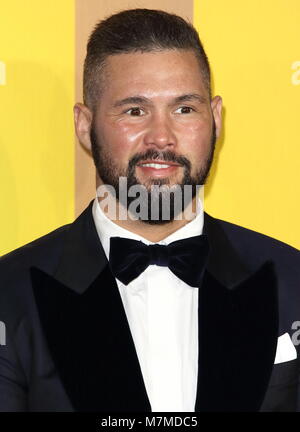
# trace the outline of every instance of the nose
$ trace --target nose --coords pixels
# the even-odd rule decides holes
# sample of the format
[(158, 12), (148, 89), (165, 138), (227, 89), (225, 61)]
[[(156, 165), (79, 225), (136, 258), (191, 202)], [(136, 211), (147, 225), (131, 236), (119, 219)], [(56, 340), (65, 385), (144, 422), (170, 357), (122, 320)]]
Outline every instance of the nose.
[(173, 124), (171, 118), (166, 114), (161, 113), (153, 115), (149, 122), (146, 133), (144, 137), (144, 142), (147, 147), (151, 147), (156, 148), (160, 150), (165, 149), (169, 150), (176, 146), (177, 142)]

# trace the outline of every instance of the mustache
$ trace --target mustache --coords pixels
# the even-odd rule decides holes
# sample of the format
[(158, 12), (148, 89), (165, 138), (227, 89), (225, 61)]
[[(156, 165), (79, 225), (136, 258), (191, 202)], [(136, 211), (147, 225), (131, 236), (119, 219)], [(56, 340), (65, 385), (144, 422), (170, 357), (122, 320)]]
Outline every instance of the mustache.
[(150, 149), (143, 153), (138, 153), (130, 159), (128, 165), (128, 169), (131, 170), (140, 162), (144, 160), (161, 160), (167, 162), (171, 162), (176, 163), (185, 167), (190, 170), (191, 168), (191, 162), (185, 157), (181, 155), (177, 155), (171, 151), (160, 152), (154, 149)]

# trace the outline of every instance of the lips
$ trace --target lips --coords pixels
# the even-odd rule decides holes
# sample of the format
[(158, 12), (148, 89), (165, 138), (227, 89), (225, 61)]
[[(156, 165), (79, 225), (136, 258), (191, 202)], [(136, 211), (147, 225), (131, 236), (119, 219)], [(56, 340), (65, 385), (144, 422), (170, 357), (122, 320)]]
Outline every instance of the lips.
[(173, 162), (156, 160), (146, 160), (148, 161), (144, 161), (138, 164), (138, 166), (143, 168), (162, 169), (166, 169), (172, 167), (176, 167), (181, 166), (178, 164)]
[(177, 163), (165, 161), (157, 160), (145, 160), (147, 161), (140, 162), (137, 166), (141, 171), (144, 175), (158, 178), (159, 177), (164, 177), (169, 176), (175, 173), (176, 171), (181, 165), (177, 164)]

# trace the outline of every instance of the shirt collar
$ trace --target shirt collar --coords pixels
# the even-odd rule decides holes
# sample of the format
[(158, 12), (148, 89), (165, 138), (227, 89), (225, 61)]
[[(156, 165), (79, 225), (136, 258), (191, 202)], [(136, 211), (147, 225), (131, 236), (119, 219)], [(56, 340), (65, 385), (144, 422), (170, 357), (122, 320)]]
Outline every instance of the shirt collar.
[[(115, 223), (105, 215), (100, 206), (96, 195), (93, 203), (92, 212), (94, 221), (98, 235), (108, 260), (109, 256), (110, 242), (110, 237), (114, 237), (116, 236), (141, 241), (148, 245), (153, 243), (147, 239), (126, 229), (121, 227)], [(204, 214), (202, 201), (199, 197), (199, 204), (197, 207), (197, 212), (196, 217), (179, 229), (157, 243), (159, 244), (168, 244), (174, 241), (199, 235), (203, 233)]]

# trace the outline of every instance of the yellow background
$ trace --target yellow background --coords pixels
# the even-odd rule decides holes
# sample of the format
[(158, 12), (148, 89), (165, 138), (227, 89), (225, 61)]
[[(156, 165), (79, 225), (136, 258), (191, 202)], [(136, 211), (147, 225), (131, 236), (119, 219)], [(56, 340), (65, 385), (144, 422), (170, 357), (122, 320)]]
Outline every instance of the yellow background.
[[(218, 145), (215, 163), (206, 189), (205, 206), (210, 214), (264, 233), (300, 248), (299, 203), (299, 174), (300, 170), (299, 127), (300, 99), (300, 38), (299, 34), (300, 8), (299, 0), (253, 0), (248, 2), (237, 0), (194, 0), (194, 22), (200, 34), (212, 66), (214, 94), (220, 94), (224, 101), (224, 130)], [(0, 61), (6, 65), (6, 84), (0, 79), (0, 154), (1, 232), (0, 255), (26, 243), (74, 219), (75, 213), (75, 198), (80, 188), (75, 191), (75, 170), (72, 107), (75, 100), (75, 32), (75, 0), (43, 2), (36, 0), (0, 0)], [(100, 12), (103, 2), (99, 1), (94, 7)], [(90, 11), (91, 19), (96, 20), (95, 9)], [(89, 174), (94, 179), (94, 171)]]
[(72, 108), (74, 100), (74, 7), (73, 0), (30, 1), (12, 0), (0, 2), (0, 60), (6, 64), (6, 85), (0, 85), (0, 182), (1, 212), (0, 216), (1, 232), (0, 255), (26, 243), (73, 219), (74, 213), (74, 139), (72, 121)]
[(300, 4), (299, 0), (253, 0), (249, 1), (231, 0), (200, 0), (195, 2), (194, 22), (208, 55), (213, 72), (214, 93), (222, 95), (225, 108), (224, 117), (225, 122), (223, 135), (218, 145), (217, 158), (215, 162), (210, 182), (205, 191), (205, 206), (208, 213), (261, 232), (300, 248), (300, 207), (299, 203), (300, 143), (299, 123), (300, 113), (300, 100), (299, 63), (297, 71), (292, 69), (293, 63), (300, 60)]

